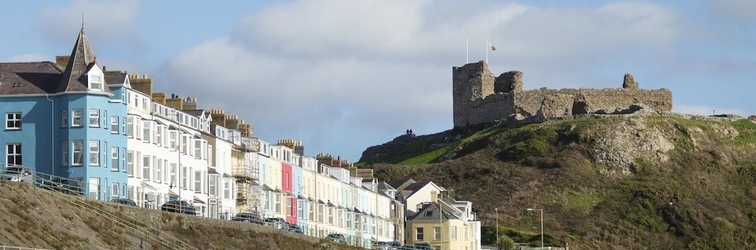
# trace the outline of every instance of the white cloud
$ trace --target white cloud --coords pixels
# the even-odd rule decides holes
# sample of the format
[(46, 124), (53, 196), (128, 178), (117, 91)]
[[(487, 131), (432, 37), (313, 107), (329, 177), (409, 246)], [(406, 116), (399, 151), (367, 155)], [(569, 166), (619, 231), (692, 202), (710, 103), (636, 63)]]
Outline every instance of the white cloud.
[(25, 62), (46, 61), (53, 61), (55, 57), (51, 57), (47, 55), (39, 54), (19, 54), (3, 60), (5, 62)]
[(98, 0), (78, 0), (60, 9), (45, 9), (36, 23), (36, 28), (47, 41), (54, 44), (70, 45), (74, 34), (81, 28), (83, 20), (84, 28), (93, 44), (106, 45), (118, 43), (125, 43), (136, 50), (143, 50), (147, 44), (138, 38), (130, 27), (139, 10), (139, 0), (104, 1)]
[(748, 111), (737, 108), (731, 108), (715, 107), (704, 105), (674, 105), (673, 112), (687, 114), (704, 115), (708, 116), (714, 114), (733, 114), (738, 115), (743, 117), (747, 117), (750, 115)]
[[(451, 67), (463, 65), (465, 56), (465, 36), (470, 36), (470, 61), (483, 59), (486, 36), (498, 47), (490, 56), (495, 75), (513, 67), (526, 72), (526, 88), (564, 86), (575, 87), (599, 85), (593, 75), (598, 71), (616, 70), (605, 66), (612, 62), (626, 62), (667, 56), (664, 51), (686, 37), (685, 25), (674, 11), (661, 5), (639, 2), (612, 3), (596, 8), (543, 8), (520, 4), (494, 4), (482, 5), (433, 1), (356, 1), (336, 0), (326, 1), (302, 0), (273, 6), (245, 17), (229, 37), (209, 41), (182, 52), (165, 65), (166, 79), (172, 82), (170, 88), (182, 95), (197, 96), (203, 108), (217, 107), (224, 108), (245, 118), (269, 138), (294, 136), (319, 150), (332, 150), (336, 146), (346, 151), (330, 153), (344, 155), (355, 160), (365, 147), (384, 142), (411, 127), (417, 133), (432, 133), (451, 128)], [(619, 87), (624, 69), (610, 74), (611, 86)], [(350, 144), (333, 146), (333, 142)]]

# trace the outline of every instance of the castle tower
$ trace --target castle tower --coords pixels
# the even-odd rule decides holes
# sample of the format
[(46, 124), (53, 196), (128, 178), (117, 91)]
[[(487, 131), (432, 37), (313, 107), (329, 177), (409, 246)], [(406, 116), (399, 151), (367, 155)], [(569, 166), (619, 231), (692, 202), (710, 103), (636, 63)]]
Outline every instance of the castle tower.
[(495, 76), (489, 71), (488, 66), (483, 60), (478, 62), (467, 64), (461, 67), (453, 67), (453, 119), (455, 127), (461, 127), (469, 125), (470, 119), (468, 112), (471, 107), (471, 101), (483, 98), (494, 93), (494, 88)]

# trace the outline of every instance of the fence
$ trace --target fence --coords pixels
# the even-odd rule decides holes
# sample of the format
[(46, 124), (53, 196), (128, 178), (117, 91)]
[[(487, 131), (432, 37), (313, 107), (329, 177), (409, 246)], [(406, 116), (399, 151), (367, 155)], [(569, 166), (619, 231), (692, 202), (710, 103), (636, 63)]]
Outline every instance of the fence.
[(50, 249), (34, 248), (18, 247), (16, 246), (0, 246), (0, 250), (48, 250)]
[[(29, 169), (25, 167), (15, 166), (10, 166), (2, 170), (3, 177), (9, 181), (30, 183), (34, 188), (44, 189), (49, 190), (50, 195), (67, 201), (71, 204), (100, 215), (100, 217), (108, 220), (124, 230), (124, 232), (141, 239), (159, 244), (162, 248), (171, 249), (198, 249), (170, 235), (160, 233), (159, 229), (139, 225), (136, 219), (123, 214), (117, 214), (109, 212), (102, 208), (103, 202), (96, 199), (91, 199), (90, 195), (100, 195), (97, 193), (84, 192), (84, 186), (82, 181), (78, 180), (49, 175), (44, 173), (34, 173)], [(20, 248), (6, 247), (1, 249), (33, 249), (31, 248)]]

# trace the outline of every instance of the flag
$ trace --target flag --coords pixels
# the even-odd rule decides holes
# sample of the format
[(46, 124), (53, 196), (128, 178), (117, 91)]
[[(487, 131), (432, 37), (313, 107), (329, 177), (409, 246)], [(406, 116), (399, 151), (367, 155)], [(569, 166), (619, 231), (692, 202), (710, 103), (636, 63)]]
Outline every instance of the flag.
[(495, 51), (496, 49), (496, 47), (489, 42), (489, 45), (492, 51)]

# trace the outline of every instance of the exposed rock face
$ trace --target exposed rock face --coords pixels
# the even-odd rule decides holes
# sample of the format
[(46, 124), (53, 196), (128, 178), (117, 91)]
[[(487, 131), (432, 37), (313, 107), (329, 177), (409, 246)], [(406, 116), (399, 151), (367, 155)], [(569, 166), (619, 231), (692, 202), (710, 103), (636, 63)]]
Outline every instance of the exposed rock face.
[(624, 75), (623, 88), (626, 89), (639, 89), (639, 86), (637, 82), (635, 82), (634, 78), (631, 73), (627, 73)]
[(668, 159), (667, 152), (675, 148), (675, 144), (665, 137), (664, 132), (653, 126), (647, 126), (643, 118), (633, 117), (618, 121), (615, 125), (604, 128), (606, 129), (597, 133), (601, 135), (597, 140), (597, 146), (594, 150), (594, 160), (598, 163), (604, 164), (611, 167), (620, 167), (616, 171), (612, 171), (611, 168), (606, 170), (605, 174), (610, 176), (619, 174), (621, 176), (627, 175), (632, 173), (632, 169), (635, 164), (636, 158), (640, 157), (657, 162), (666, 162)]

